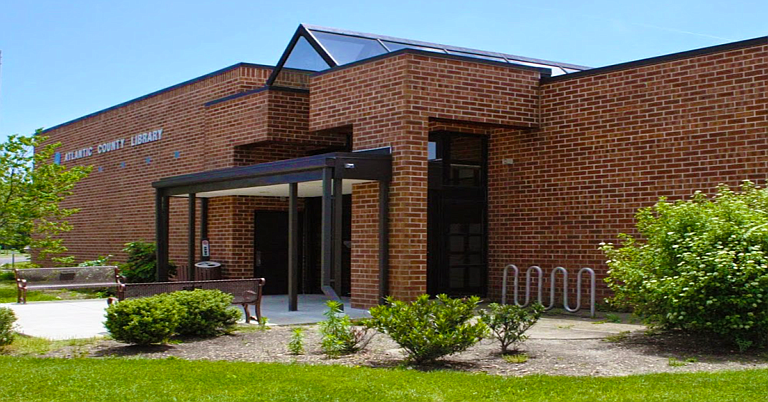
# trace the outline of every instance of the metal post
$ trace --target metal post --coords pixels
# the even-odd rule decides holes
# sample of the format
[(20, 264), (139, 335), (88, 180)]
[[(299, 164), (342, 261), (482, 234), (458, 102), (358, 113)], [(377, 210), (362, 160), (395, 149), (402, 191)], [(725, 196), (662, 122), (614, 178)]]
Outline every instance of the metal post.
[(169, 207), (169, 198), (163, 195), (159, 188), (156, 192), (156, 223), (155, 227), (156, 243), (156, 278), (158, 282), (164, 282), (168, 281), (168, 247)]
[(323, 169), (322, 183), (323, 187), (322, 206), (321, 231), (321, 289), (328, 298), (341, 302), (335, 290), (330, 286), (331, 272), (333, 261), (332, 223), (333, 219), (332, 209), (332, 191), (333, 167), (327, 167)]
[(196, 213), (196, 194), (192, 193), (188, 195), (188, 208), (188, 267), (188, 280), (195, 281), (195, 251), (196, 241), (195, 237), (196, 233), (195, 221)]
[(298, 183), (289, 183), (289, 212), (288, 219), (289, 223), (288, 240), (289, 253), (288, 256), (288, 281), (289, 303), (289, 311), (298, 311), (298, 281), (299, 277), (298, 273), (299, 255), (298, 251), (299, 245), (298, 233), (299, 229), (298, 214)]
[(389, 233), (388, 229), (389, 217), (389, 182), (381, 181), (379, 183), (379, 264), (379, 304), (384, 303), (389, 293)]
[[(201, 240), (208, 240), (208, 214), (209, 198), (200, 198), (201, 213), (200, 226)], [(211, 258), (203, 256), (203, 249), (201, 246), (200, 252), (201, 250), (200, 259), (206, 261)]]
[(343, 196), (342, 179), (336, 177), (333, 181), (333, 206), (332, 210), (333, 216), (332, 230), (333, 236), (333, 278), (334, 288), (337, 294), (342, 294), (342, 268), (343, 222)]

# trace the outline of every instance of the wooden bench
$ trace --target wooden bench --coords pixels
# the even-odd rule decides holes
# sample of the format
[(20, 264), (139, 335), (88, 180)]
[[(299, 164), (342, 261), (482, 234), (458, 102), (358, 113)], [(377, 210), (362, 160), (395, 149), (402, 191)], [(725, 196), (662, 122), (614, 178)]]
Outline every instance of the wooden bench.
[(17, 287), (17, 302), (26, 304), (26, 295), (28, 290), (59, 289), (98, 288), (116, 288), (118, 298), (122, 298), (123, 284), (123, 278), (120, 274), (118, 268), (114, 266), (93, 266), (87, 267), (43, 268), (14, 269)]
[[(204, 289), (216, 289), (233, 295), (233, 304), (239, 304), (244, 310), (246, 323), (253, 319), (260, 323), (262, 318), (261, 311), (262, 289), (265, 283), (265, 278), (250, 278), (245, 279), (206, 280), (202, 281), (178, 281), (147, 283), (128, 283), (124, 285), (124, 289), (123, 298), (129, 298), (146, 297), (158, 294), (185, 290)], [(248, 304), (253, 304), (255, 308), (256, 317), (251, 316), (248, 310)], [(118, 301), (124, 299), (118, 297)]]

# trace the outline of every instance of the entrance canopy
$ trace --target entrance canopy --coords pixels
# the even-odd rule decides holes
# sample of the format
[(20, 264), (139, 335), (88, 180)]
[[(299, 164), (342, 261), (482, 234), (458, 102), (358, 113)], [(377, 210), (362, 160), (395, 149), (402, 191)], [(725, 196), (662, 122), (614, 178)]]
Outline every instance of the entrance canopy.
[(369, 181), (391, 181), (391, 158), (388, 149), (360, 152), (337, 152), (286, 160), (258, 164), (250, 166), (229, 168), (164, 178), (151, 184), (165, 196), (185, 196), (192, 194), (204, 198), (235, 195), (270, 196), (288, 196), (288, 183), (308, 183), (301, 186), (305, 194), (300, 197), (322, 196), (322, 182), (326, 170), (332, 171), (332, 179), (345, 180), (345, 193), (351, 193), (351, 184)]
[[(342, 245), (342, 195), (351, 193), (352, 184), (367, 182), (379, 182), (379, 295), (381, 301), (388, 294), (388, 210), (389, 184), (392, 175), (391, 158), (388, 148), (358, 152), (337, 152), (247, 166), (230, 168), (164, 178), (151, 184), (156, 190), (156, 231), (158, 274), (158, 281), (168, 281), (169, 197), (185, 197), (189, 198), (188, 253), (188, 279), (194, 279), (195, 248), (195, 215), (197, 198), (201, 198), (201, 236), (207, 239), (207, 198), (229, 196), (266, 196), (289, 197), (289, 242), (288, 274), (289, 310), (297, 311), (298, 277), (298, 197), (322, 197), (321, 242), (321, 288), (328, 297), (338, 299), (341, 287)], [(332, 287), (332, 268), (334, 281)]]

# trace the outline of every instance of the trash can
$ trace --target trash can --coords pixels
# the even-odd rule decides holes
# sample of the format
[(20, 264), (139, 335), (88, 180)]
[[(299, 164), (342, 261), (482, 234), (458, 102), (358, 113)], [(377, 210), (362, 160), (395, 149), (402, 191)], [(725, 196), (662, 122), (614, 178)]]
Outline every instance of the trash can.
[(221, 263), (212, 261), (201, 261), (195, 264), (196, 280), (218, 280), (222, 278), (221, 271)]

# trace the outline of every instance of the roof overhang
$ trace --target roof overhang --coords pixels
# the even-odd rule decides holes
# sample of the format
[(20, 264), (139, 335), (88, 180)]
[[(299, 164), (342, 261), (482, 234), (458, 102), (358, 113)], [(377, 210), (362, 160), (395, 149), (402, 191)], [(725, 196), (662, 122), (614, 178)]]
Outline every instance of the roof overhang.
[(337, 152), (247, 166), (223, 169), (163, 178), (151, 184), (164, 196), (186, 196), (190, 194), (205, 198), (238, 195), (265, 196), (287, 196), (289, 183), (299, 183), (299, 195), (303, 197), (321, 196), (323, 171), (330, 169), (334, 179), (342, 179), (344, 189), (349, 194), (352, 184), (374, 181), (390, 181), (392, 174), (392, 160), (388, 149), (371, 151), (359, 152)]

